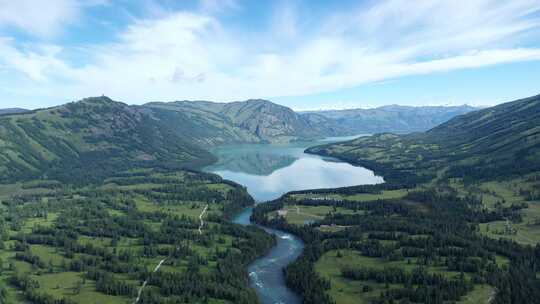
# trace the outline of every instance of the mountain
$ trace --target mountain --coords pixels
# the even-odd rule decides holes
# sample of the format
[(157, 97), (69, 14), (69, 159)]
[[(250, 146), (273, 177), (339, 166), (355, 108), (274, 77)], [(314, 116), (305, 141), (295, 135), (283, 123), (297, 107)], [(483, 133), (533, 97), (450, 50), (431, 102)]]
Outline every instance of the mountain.
[(23, 109), (19, 108), (8, 108), (4, 109), (0, 109), (0, 115), (18, 114), (30, 112), (30, 110)]
[[(144, 107), (155, 111), (161, 119), (166, 120), (172, 125), (179, 123), (178, 120), (189, 121), (197, 127), (193, 134), (200, 143), (213, 145), (227, 143), (269, 143), (284, 142), (321, 137), (327, 134), (318, 128), (313, 128), (309, 121), (289, 108), (264, 100), (248, 100), (243, 102), (220, 103), (205, 101), (180, 101), (168, 103), (156, 102), (144, 105)], [(179, 127), (179, 131), (183, 128)]]
[(115, 172), (131, 169), (153, 167), (176, 168), (200, 168), (213, 162), (216, 158), (207, 151), (207, 147), (227, 143), (286, 142), (325, 136), (323, 132), (313, 127), (301, 116), (290, 109), (264, 100), (249, 100), (244, 102), (222, 103), (184, 101), (171, 103), (153, 103), (142, 106), (131, 106), (103, 97), (94, 97), (56, 107), (11, 115), (0, 116), (0, 144), (3, 148), (0, 152), (0, 182), (10, 182), (32, 178), (44, 177), (62, 181), (85, 180), (98, 180)]
[[(9, 268), (0, 267), (0, 303), (177, 303), (258, 303), (257, 294), (249, 286), (247, 267), (249, 263), (270, 250), (275, 243), (275, 237), (252, 225), (243, 227), (229, 220), (245, 208), (254, 204), (245, 187), (222, 179), (217, 175), (186, 169), (199, 167), (214, 162), (214, 157), (192, 140), (196, 126), (189, 121), (175, 121), (174, 130), (167, 120), (160, 119), (163, 113), (139, 106), (131, 106), (103, 97), (94, 97), (56, 107), (23, 114), (0, 116), (0, 236), (0, 256)], [(181, 133), (178, 125), (185, 127)]]
[(406, 133), (418, 131), (424, 131), (455, 116), (475, 110), (475, 108), (469, 106), (449, 107), (422, 107), (388, 106), (367, 110), (359, 109), (332, 111), (296, 112), (289, 108), (264, 100), (249, 100), (240, 102), (220, 103), (205, 101), (152, 102), (143, 106), (160, 112), (161, 119), (168, 120), (171, 125), (178, 124), (179, 130), (184, 129), (183, 122), (178, 121), (189, 121), (197, 126), (193, 133), (194, 139), (200, 143), (214, 145), (229, 143), (273, 143), (305, 140), (330, 136), (340, 136), (383, 132)]
[(512, 175), (517, 175), (540, 170), (540, 95), (522, 99), (458, 116), (426, 132), (405, 135), (383, 134), (361, 138), (347, 142), (310, 148), (308, 152), (338, 157), (361, 164), (396, 177), (400, 174), (412, 174), (422, 178), (428, 178), (438, 174), (444, 174), (449, 177), (480, 178), (491, 178)]
[[(303, 296), (306, 303), (465, 303), (474, 297), (478, 303), (537, 303), (540, 295), (540, 281), (537, 275), (540, 271), (540, 216), (540, 95), (457, 116), (425, 132), (400, 135), (385, 133), (362, 137), (354, 140), (309, 148), (306, 152), (338, 158), (373, 170), (385, 179), (385, 183), (329, 189), (312, 189), (287, 193), (277, 200), (255, 206), (251, 218), (256, 224), (295, 233), (305, 238), (305, 252), (285, 270), (287, 286)], [(411, 289), (411, 280), (416, 280), (415, 287)]]
[(136, 107), (113, 101), (107, 97), (85, 98), (73, 103), (20, 115), (0, 116), (0, 174), (2, 182), (11, 182), (15, 180), (41, 177), (47, 177), (63, 181), (84, 180), (97, 180), (114, 172), (145, 167), (198, 167), (212, 162), (214, 158), (211, 154), (198, 146), (188, 136), (182, 137), (175, 129), (174, 131), (147, 109)]
[[(353, 122), (345, 123), (344, 119), (356, 119), (357, 115), (346, 115), (311, 113), (297, 113), (289, 108), (264, 100), (249, 100), (240, 102), (218, 103), (203, 101), (181, 101), (169, 103), (155, 102), (140, 106), (131, 106), (103, 97), (93, 97), (61, 106), (11, 115), (0, 115), (0, 145), (4, 148), (0, 152), (0, 175), (2, 181), (10, 181), (33, 177), (45, 176), (67, 182), (74, 176), (97, 180), (114, 172), (132, 168), (156, 167), (177, 168), (199, 168), (214, 161), (215, 157), (207, 151), (208, 147), (222, 144), (245, 143), (278, 143), (358, 133), (362, 126), (353, 127)], [(388, 107), (385, 112), (402, 113), (401, 107)], [(439, 109), (437, 111), (451, 115), (449, 110)], [(424, 112), (437, 112), (433, 109)]]
[(349, 134), (366, 134), (390, 132), (395, 133), (407, 133), (425, 131), (451, 119), (456, 116), (477, 110), (478, 109), (467, 105), (457, 106), (431, 106), (417, 107), (392, 105), (370, 109), (355, 109), (299, 112), (306, 118), (316, 124), (322, 123), (327, 125), (331, 125), (336, 129), (338, 133)]

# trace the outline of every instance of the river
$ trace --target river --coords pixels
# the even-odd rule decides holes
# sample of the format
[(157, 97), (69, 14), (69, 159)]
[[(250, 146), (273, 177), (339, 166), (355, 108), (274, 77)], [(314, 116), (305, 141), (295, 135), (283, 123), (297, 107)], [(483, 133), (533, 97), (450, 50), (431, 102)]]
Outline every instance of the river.
[[(204, 170), (217, 174), (226, 179), (234, 181), (245, 186), (257, 203), (261, 203), (278, 198), (289, 191), (322, 188), (333, 188), (365, 184), (374, 184), (383, 182), (382, 177), (376, 176), (372, 171), (333, 159), (304, 153), (306, 148), (314, 145), (351, 139), (354, 137), (334, 137), (319, 141), (285, 144), (249, 144), (218, 147), (212, 151), (218, 158), (218, 162)], [(260, 299), (262, 304), (275, 304), (279, 303), (290, 304), (301, 303), (301, 298), (296, 294), (286, 287), (282, 270), (302, 253), (303, 242), (295, 236), (283, 231), (261, 227), (268, 232), (277, 236), (277, 244), (265, 256), (258, 259), (248, 266), (251, 287), (255, 289)], [(233, 222), (244, 225), (251, 225), (250, 218), (252, 209), (248, 208), (234, 218)]]

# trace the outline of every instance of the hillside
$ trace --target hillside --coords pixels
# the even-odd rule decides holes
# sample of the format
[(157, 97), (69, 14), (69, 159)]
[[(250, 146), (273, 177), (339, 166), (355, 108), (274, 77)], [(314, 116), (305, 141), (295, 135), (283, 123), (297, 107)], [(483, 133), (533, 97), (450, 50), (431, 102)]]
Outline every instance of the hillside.
[(310, 148), (308, 152), (334, 156), (363, 164), (382, 171), (408, 173), (423, 175), (433, 174), (435, 169), (442, 170), (450, 177), (489, 178), (514, 174), (521, 174), (540, 170), (540, 95), (495, 106), (456, 117), (426, 132), (406, 135), (380, 134), (369, 137), (364, 137), (348, 142)]
[(368, 110), (360, 109), (332, 111), (295, 112), (289, 108), (264, 100), (249, 100), (240, 102), (222, 103), (203, 101), (152, 102), (143, 106), (158, 112), (161, 119), (166, 120), (171, 127), (175, 127), (180, 131), (186, 129), (185, 122), (193, 123), (197, 127), (190, 132), (196, 141), (202, 144), (218, 145), (225, 143), (272, 143), (287, 142), (332, 136), (343, 136), (360, 134), (385, 132), (404, 133), (427, 130), (458, 115), (476, 110), (470, 106), (450, 107), (422, 107), (388, 106)]
[(192, 167), (210, 163), (213, 159), (210, 154), (176, 132), (174, 132), (163, 122), (154, 118), (151, 113), (138, 107), (133, 107), (113, 101), (106, 97), (84, 99), (73, 103), (20, 115), (0, 116), (0, 171), (1, 181), (5, 182), (42, 176), (66, 181), (74, 179), (97, 180), (114, 172), (143, 167)]
[[(228, 222), (231, 217), (254, 203), (244, 187), (211, 174), (190, 170), (213, 162), (215, 158), (195, 141), (197, 126), (189, 120), (178, 120), (179, 114), (120, 103), (105, 97), (94, 97), (57, 107), (21, 114), (0, 116), (0, 236), (0, 303), (111, 303), (258, 303), (257, 295), (248, 285), (247, 264), (267, 252), (276, 240), (261, 229), (252, 226), (245, 227)], [(170, 125), (169, 115), (175, 123)]]
[(427, 106), (417, 107), (392, 105), (369, 109), (355, 109), (315, 111), (301, 112), (302, 115), (311, 121), (319, 121), (323, 118), (326, 118), (326, 124), (329, 120), (334, 127), (339, 129), (341, 133), (356, 134), (367, 134), (388, 132), (397, 133), (407, 133), (425, 131), (447, 121), (453, 117), (477, 110), (476, 108), (465, 105), (461, 106)]
[(8, 185), (0, 184), (0, 257), (0, 302), (4, 304), (29, 303), (57, 303), (74, 304), (107, 303), (111, 304), (140, 303), (258, 303), (256, 294), (248, 285), (247, 265), (255, 258), (264, 254), (274, 244), (274, 239), (261, 229), (233, 224), (227, 220), (240, 210), (253, 204), (253, 200), (242, 186), (223, 180), (215, 175), (183, 170), (163, 171), (156, 167), (126, 172), (112, 172), (104, 179), (89, 184), (80, 180), (85, 176), (71, 176), (82, 183), (68, 184), (49, 179), (30, 180)]
[(25, 109), (19, 108), (7, 108), (5, 109), (0, 109), (0, 115), (4, 115), (15, 114), (26, 113), (31, 111)]
[(217, 103), (205, 101), (181, 101), (169, 103), (150, 103), (143, 106), (158, 112), (161, 119), (165, 120), (179, 131), (183, 128), (181, 120), (188, 121), (196, 126), (192, 133), (200, 143), (215, 145), (225, 143), (253, 143), (286, 142), (323, 136), (327, 133), (320, 129), (314, 130), (308, 122), (289, 108), (263, 100), (247, 100), (249, 101), (226, 103)]
[(426, 132), (401, 135), (387, 133), (363, 137), (351, 141), (308, 148), (307, 152), (330, 156), (373, 169), (384, 176), (385, 183), (332, 189), (320, 189), (291, 192), (272, 202), (258, 205), (254, 210), (253, 219), (259, 224), (289, 231), (301, 237), (306, 243), (304, 253), (285, 270), (287, 284), (305, 297), (307, 303), (536, 303), (540, 295), (539, 265), (540, 219), (540, 95), (507, 103), (456, 117)]

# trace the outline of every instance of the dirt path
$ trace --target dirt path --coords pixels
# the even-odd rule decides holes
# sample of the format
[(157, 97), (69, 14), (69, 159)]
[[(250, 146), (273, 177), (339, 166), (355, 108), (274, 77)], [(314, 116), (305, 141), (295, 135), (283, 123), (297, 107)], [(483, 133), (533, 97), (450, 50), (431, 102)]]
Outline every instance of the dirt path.
[[(206, 205), (199, 216), (200, 221), (200, 225), (198, 229), (199, 234), (202, 235), (202, 229), (204, 226), (204, 222), (203, 218), (207, 211), (208, 207), (208, 205)], [(140, 301), (141, 295), (148, 282), (148, 279), (143, 282), (143, 283), (139, 289), (137, 295), (137, 297), (133, 303), (133, 304), (137, 304)], [(160, 261), (156, 266), (153, 271), (154, 273), (158, 271), (161, 267), (163, 263), (168, 259), (166, 258), (161, 260)]]
[[(146, 286), (148, 282), (148, 280), (145, 280), (141, 286), (138, 291), (137, 297), (133, 303), (134, 304), (138, 303), (140, 300), (141, 295), (143, 290)], [(153, 272), (157, 272), (161, 267), (162, 265), (166, 260), (167, 259), (162, 259), (154, 269)]]
[(495, 297), (497, 292), (495, 288), (494, 288), (490, 291), (490, 295), (487, 301), (488, 304), (492, 302), (493, 301)]
[(199, 234), (202, 235), (202, 229), (204, 225), (203, 217), (205, 214), (208, 208), (208, 206), (207, 204), (199, 216), (200, 221), (200, 225), (198, 229)]

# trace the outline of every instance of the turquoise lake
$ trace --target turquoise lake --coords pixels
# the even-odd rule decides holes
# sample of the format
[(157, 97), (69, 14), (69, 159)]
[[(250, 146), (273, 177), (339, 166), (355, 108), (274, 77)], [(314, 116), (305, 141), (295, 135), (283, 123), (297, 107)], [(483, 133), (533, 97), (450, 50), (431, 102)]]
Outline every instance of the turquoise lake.
[[(322, 188), (333, 188), (365, 184), (383, 183), (383, 178), (364, 168), (348, 164), (335, 159), (306, 154), (304, 150), (311, 146), (352, 139), (355, 137), (337, 137), (318, 141), (284, 144), (257, 144), (226, 146), (219, 147), (211, 151), (218, 157), (218, 162), (204, 170), (217, 174), (226, 179), (234, 181), (246, 187), (248, 191), (259, 204), (278, 198), (289, 191)], [(248, 268), (251, 287), (256, 291), (262, 304), (302, 304), (302, 298), (286, 286), (283, 271), (286, 266), (295, 261), (302, 252), (304, 246), (301, 240), (292, 234), (279, 230), (261, 227), (270, 233), (276, 236), (277, 244), (264, 256), (251, 263)], [(250, 216), (253, 208), (248, 208), (234, 218), (233, 222), (243, 225), (251, 225)]]
[(365, 184), (374, 184), (383, 182), (383, 178), (375, 175), (372, 171), (361, 167), (351, 165), (337, 160), (304, 153), (305, 148), (315, 145), (349, 139), (351, 137), (339, 137), (313, 142), (306, 142), (286, 144), (257, 144), (226, 146), (219, 147), (211, 151), (218, 157), (218, 162), (204, 170), (215, 173), (226, 179), (234, 181), (247, 187), (248, 191), (254, 198), (258, 202), (273, 200), (290, 191), (323, 188), (333, 188)]

